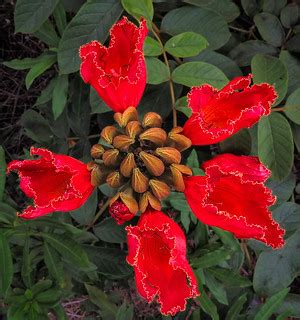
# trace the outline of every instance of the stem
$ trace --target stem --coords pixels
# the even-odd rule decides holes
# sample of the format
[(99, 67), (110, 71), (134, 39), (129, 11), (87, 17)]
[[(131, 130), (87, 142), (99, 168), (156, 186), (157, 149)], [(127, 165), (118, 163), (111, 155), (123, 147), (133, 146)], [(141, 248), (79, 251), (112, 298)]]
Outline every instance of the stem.
[(252, 264), (252, 259), (250, 254), (246, 243), (245, 240), (242, 239), (240, 244), (241, 248), (245, 255), (248, 263), (249, 268), (252, 269), (253, 263)]
[(275, 107), (277, 108), (272, 108), (271, 111), (274, 112), (278, 112), (286, 110), (285, 109), (285, 107)]
[(246, 34), (250, 33), (250, 31), (242, 29), (237, 27), (231, 26), (229, 26), (230, 29), (244, 33), (248, 33)]
[(94, 225), (97, 221), (107, 208), (108, 207), (110, 202), (110, 197), (103, 205), (97, 213), (93, 221), (90, 225), (86, 227), (86, 231), (93, 227)]
[[(95, 135), (91, 135), (86, 138), (90, 139), (100, 137), (100, 134), (93, 134)], [(79, 137), (69, 137), (67, 138), (68, 142), (70, 140), (78, 140), (82, 138)]]
[[(170, 75), (169, 82), (169, 84), (171, 100), (172, 104), (173, 122), (173, 127), (177, 127), (177, 112), (175, 107), (175, 103), (176, 101), (174, 87), (173, 82)], [(171, 70), (169, 62), (167, 56), (166, 52), (164, 49), (164, 47), (159, 35), (160, 33), (160, 31), (157, 26), (153, 23), (152, 24), (152, 31), (155, 37), (159, 43), (162, 49), (162, 52), (164, 60), (166, 65), (169, 70), (171, 76)]]

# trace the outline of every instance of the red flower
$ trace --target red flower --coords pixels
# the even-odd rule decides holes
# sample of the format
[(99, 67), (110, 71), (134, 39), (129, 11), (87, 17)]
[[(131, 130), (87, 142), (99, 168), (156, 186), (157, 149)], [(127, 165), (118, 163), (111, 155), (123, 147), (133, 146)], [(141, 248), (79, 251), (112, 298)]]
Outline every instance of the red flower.
[(184, 233), (174, 221), (159, 211), (148, 211), (142, 215), (137, 226), (131, 227), (126, 227), (128, 239), (128, 244), (129, 252), (127, 258), (128, 263), (134, 267), (137, 288), (141, 296), (150, 302), (157, 296), (157, 300), (161, 305), (161, 313), (167, 315), (167, 314), (174, 315), (178, 312), (185, 310), (187, 299), (198, 296), (197, 282), (192, 270), (186, 258), (186, 243)]
[(81, 47), (79, 53), (82, 60), (80, 71), (84, 81), (92, 85), (99, 95), (112, 110), (116, 112), (122, 112), (127, 108), (131, 106), (136, 107), (141, 99), (146, 83), (146, 69), (143, 51), (143, 44), (148, 31), (145, 20), (141, 20), (139, 29), (124, 16), (120, 21), (113, 26), (110, 32), (111, 40), (108, 48), (104, 46), (97, 41), (93, 41)]
[(118, 200), (114, 202), (113, 203), (109, 208), (109, 212), (111, 216), (116, 222), (119, 225), (121, 225), (127, 221), (131, 220), (135, 215), (135, 213), (132, 213), (129, 209), (122, 201)]
[(32, 147), (30, 151), (31, 155), (38, 155), (41, 157), (36, 160), (13, 161), (9, 163), (7, 170), (8, 174), (12, 170), (17, 170), (20, 178), (20, 187), (25, 194), (34, 200), (34, 206), (28, 206), (20, 216), (26, 219), (33, 219), (55, 211), (68, 211), (73, 210), (79, 207), (85, 202), (92, 192), (94, 188), (91, 184), (91, 176), (85, 164), (69, 156), (55, 154), (45, 149), (41, 149)]
[(192, 111), (192, 115), (187, 121), (184, 126), (183, 134), (190, 138), (194, 145), (202, 145), (213, 144), (221, 141), (243, 128), (247, 128), (258, 122), (261, 116), (270, 114), (270, 108), (276, 99), (277, 95), (273, 87), (266, 83), (253, 85), (250, 87), (252, 75), (243, 77), (238, 77), (229, 82), (224, 88), (219, 91), (211, 86), (206, 84), (199, 87), (192, 88), (188, 95), (188, 104)]
[(271, 213), (268, 208), (275, 203), (276, 199), (268, 188), (264, 186), (264, 181), (269, 177), (270, 171), (259, 161), (257, 157), (247, 156), (237, 156), (229, 154), (224, 154), (218, 156), (211, 160), (205, 162), (203, 166), (205, 170), (206, 176), (199, 176), (189, 177), (185, 179), (185, 196), (193, 212), (203, 223), (224, 229), (234, 233), (239, 238), (253, 238), (264, 242), (274, 248), (281, 248), (284, 244), (283, 236), (285, 232), (272, 218)]

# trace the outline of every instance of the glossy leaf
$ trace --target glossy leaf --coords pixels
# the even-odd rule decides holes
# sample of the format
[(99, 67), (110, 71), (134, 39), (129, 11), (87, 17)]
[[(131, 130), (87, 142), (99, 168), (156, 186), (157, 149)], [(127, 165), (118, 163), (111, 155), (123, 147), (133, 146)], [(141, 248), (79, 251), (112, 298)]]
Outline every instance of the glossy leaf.
[(59, 76), (53, 89), (52, 98), (52, 110), (54, 118), (55, 121), (62, 113), (63, 112), (67, 102), (68, 90), (68, 84), (69, 84), (67, 75), (62, 75), (60, 76)]
[(147, 59), (146, 57), (147, 75), (147, 83), (150, 84), (159, 84), (165, 82), (170, 78), (169, 71), (166, 65), (160, 60), (156, 58), (152, 57), (148, 57)]
[(122, 4), (124, 8), (129, 14), (133, 16), (138, 20), (142, 17), (146, 18), (149, 26), (151, 26), (150, 22), (151, 22), (153, 18), (154, 12), (152, 1), (153, 0), (121, 0)]
[(5, 297), (7, 291), (11, 284), (13, 277), (13, 264), (11, 251), (7, 240), (4, 234), (0, 233), (0, 296)]
[(285, 105), (284, 110), (285, 115), (291, 120), (297, 124), (300, 125), (300, 88), (299, 88), (293, 92), (288, 98)]
[(158, 56), (162, 54), (162, 48), (159, 42), (151, 37), (147, 36), (145, 40), (143, 50), (145, 56)]
[(93, 228), (95, 234), (100, 240), (111, 243), (121, 243), (126, 242), (126, 232), (124, 226), (117, 225), (114, 219), (112, 218), (107, 218), (103, 220)]
[(226, 315), (226, 316), (225, 320), (235, 320), (239, 319), (239, 315), (242, 310), (244, 305), (247, 300), (247, 295), (245, 292), (242, 296), (238, 297), (234, 303), (231, 306)]

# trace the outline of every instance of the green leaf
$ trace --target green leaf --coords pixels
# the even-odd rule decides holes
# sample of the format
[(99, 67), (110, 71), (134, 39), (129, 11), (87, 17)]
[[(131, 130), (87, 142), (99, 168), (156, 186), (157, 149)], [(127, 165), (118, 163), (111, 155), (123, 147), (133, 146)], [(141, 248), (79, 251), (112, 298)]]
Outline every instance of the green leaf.
[(220, 268), (214, 267), (216, 268), (210, 268), (205, 271), (211, 274), (225, 285), (231, 287), (240, 287), (240, 288), (252, 286), (252, 282), (248, 279), (239, 275), (239, 274), (229, 269)]
[(282, 227), (287, 231), (292, 231), (297, 230), (300, 226), (300, 205), (292, 202), (284, 202), (273, 211), (272, 215), (273, 217), (280, 225)]
[(147, 73), (147, 83), (150, 84), (159, 84), (168, 81), (170, 77), (169, 70), (167, 66), (160, 60), (158, 58), (152, 57), (147, 57), (146, 59)]
[(200, 257), (195, 258), (191, 260), (191, 264), (195, 270), (195, 268), (200, 268), (202, 268), (201, 269), (210, 267), (215, 266), (224, 261), (229, 259), (232, 253), (231, 250), (226, 249), (224, 248), (220, 248), (205, 254)]
[(194, 56), (198, 54), (206, 48), (208, 44), (205, 38), (199, 34), (198, 34), (194, 32), (186, 32), (179, 34), (169, 39), (165, 44), (165, 50), (172, 55), (176, 57), (190, 57)]
[(8, 242), (5, 236), (1, 233), (0, 234), (0, 296), (5, 298), (6, 294), (6, 293), (12, 282), (13, 276), (13, 264), (11, 252)]
[(244, 305), (247, 300), (247, 293), (245, 293), (237, 299), (236, 300), (232, 305), (228, 311), (226, 316), (225, 320), (237, 320), (239, 319), (239, 315), (242, 310)]
[(75, 266), (73, 267), (78, 267), (82, 269), (87, 269), (91, 266), (87, 255), (83, 248), (71, 238), (65, 234), (58, 234), (42, 233), (44, 240), (58, 252), (63, 258), (69, 262)]
[(217, 0), (211, 0), (207, 1), (199, 0), (184, 0), (184, 2), (208, 9), (213, 11), (217, 13), (226, 19), (227, 22), (230, 22), (234, 20), (239, 16), (240, 12), (238, 6), (230, 0), (221, 0), (223, 1)]
[(3, 62), (2, 63), (6, 66), (13, 69), (18, 70), (23, 70), (28, 69), (41, 62), (44, 60), (45, 56), (49, 55), (47, 54), (43, 54), (39, 56), (35, 58), (34, 58), (14, 59), (9, 61)]
[(145, 40), (143, 50), (145, 56), (158, 56), (162, 54), (162, 48), (159, 42), (156, 40), (148, 36)]
[(294, 146), (291, 128), (287, 120), (280, 114), (276, 112), (272, 112), (268, 117), (263, 117), (258, 124), (258, 154), (260, 159), (272, 172), (272, 178), (276, 180), (281, 180), (287, 176), (290, 172), (293, 164), (294, 154)]
[(172, 35), (176, 35), (185, 32), (193, 32), (198, 33), (205, 37), (209, 44), (209, 49), (213, 50), (217, 49), (221, 47), (228, 41), (230, 37), (230, 33), (226, 22), (220, 15), (210, 10), (202, 8), (197, 8), (190, 6), (185, 6), (180, 8), (169, 11), (164, 17), (162, 21), (161, 29), (162, 31)]
[(55, 9), (53, 12), (53, 16), (55, 20), (56, 25), (59, 32), (60, 36), (62, 36), (65, 29), (67, 25), (67, 22), (65, 9), (62, 1), (60, 0), (55, 8)]
[(249, 17), (253, 17), (257, 12), (258, 10), (258, 4), (256, 0), (241, 0), (241, 4), (243, 9), (245, 12)]
[(68, 90), (69, 83), (68, 79), (68, 75), (60, 75), (57, 80), (53, 89), (52, 98), (52, 113), (53, 111), (54, 120), (56, 120), (62, 113), (63, 112), (67, 102)]
[(49, 305), (54, 305), (58, 303), (59, 302), (62, 295), (61, 291), (57, 288), (53, 288), (48, 290), (38, 293), (35, 298), (37, 302)]
[(91, 112), (92, 114), (97, 113), (99, 114), (108, 112), (112, 111), (99, 96), (95, 89), (91, 86), (90, 89), (89, 101), (91, 106)]
[(107, 218), (103, 220), (93, 228), (95, 234), (100, 240), (111, 243), (121, 243), (126, 242), (126, 233), (124, 227), (124, 226), (117, 225), (113, 218)]
[(261, 307), (257, 314), (255, 315), (254, 320), (269, 320), (272, 315), (280, 306), (290, 289), (289, 288), (285, 288), (271, 297), (267, 299), (265, 304)]
[(295, 35), (289, 39), (285, 45), (286, 49), (289, 51), (298, 53), (299, 51), (300, 53), (300, 34), (297, 34)]
[(34, 105), (35, 106), (37, 106), (45, 104), (48, 102), (50, 102), (52, 99), (53, 92), (54, 88), (55, 87), (58, 80), (58, 76), (54, 78), (50, 80), (50, 81), (45, 89), (43, 89), (40, 95), (37, 99)]
[(23, 248), (22, 263), (21, 274), (23, 282), (26, 286), (27, 288), (31, 288), (33, 283), (33, 279), (32, 274), (33, 270), (32, 265), (32, 259), (30, 255), (29, 246), (30, 239), (28, 235), (25, 240), (25, 243)]
[(5, 189), (6, 175), (6, 167), (5, 152), (2, 146), (0, 146), (0, 203), (3, 199)]
[(278, 95), (278, 97), (274, 105), (278, 104), (283, 100), (285, 96), (287, 91), (288, 81), (288, 74), (285, 65), (277, 58), (266, 55), (258, 54), (254, 56), (251, 62), (251, 68), (252, 70), (254, 83), (268, 83), (275, 86), (275, 89)]
[(218, 302), (224, 305), (228, 305), (228, 300), (226, 292), (222, 284), (214, 278), (214, 277), (207, 269), (205, 272), (205, 284), (211, 293), (215, 298)]
[(45, 43), (50, 47), (57, 47), (59, 42), (59, 37), (58, 37), (53, 25), (48, 18), (43, 24), (33, 35)]
[(280, 47), (283, 43), (285, 39), (285, 33), (278, 18), (270, 13), (264, 12), (254, 16), (254, 21), (262, 38), (268, 43), (276, 47)]
[(93, 303), (101, 309), (101, 315), (103, 319), (115, 319), (118, 310), (117, 309), (116, 305), (110, 301), (105, 293), (97, 287), (86, 284), (85, 285), (86, 289), (88, 293), (90, 300)]
[(295, 123), (300, 125), (300, 88), (299, 88), (293, 92), (288, 98), (285, 105), (284, 112), (287, 117)]
[(293, 3), (289, 4), (281, 10), (280, 17), (281, 22), (282, 24), (285, 28), (289, 28), (297, 23), (299, 11), (298, 6), (296, 3)]
[(249, 66), (251, 63), (252, 58), (257, 54), (259, 53), (269, 55), (277, 55), (278, 51), (278, 49), (273, 46), (268, 44), (263, 41), (259, 40), (248, 40), (250, 41), (246, 41), (239, 44), (235, 47), (229, 52), (229, 57), (235, 61), (238, 65), (242, 67), (245, 66)]
[(173, 71), (172, 76), (173, 81), (177, 83), (185, 85), (190, 87), (194, 86), (198, 86), (202, 84), (209, 84), (219, 89), (225, 86), (228, 80), (224, 73), (219, 69), (213, 65), (203, 62), (188, 62), (179, 66)]
[(199, 301), (200, 307), (203, 311), (211, 316), (212, 320), (219, 320), (219, 317), (217, 308), (215, 304), (213, 303), (204, 290), (201, 290), (201, 295), (197, 298), (195, 298)]
[(91, 195), (83, 205), (77, 209), (70, 212), (70, 214), (74, 220), (78, 223), (82, 225), (88, 225), (92, 223), (96, 213), (98, 203), (97, 190), (95, 189), (93, 193)]
[(254, 290), (259, 294), (265, 296), (270, 296), (287, 287), (291, 284), (295, 277), (299, 275), (300, 269), (300, 256), (297, 254), (300, 241), (300, 231), (298, 230), (293, 235), (288, 238), (284, 247), (278, 250), (270, 250), (264, 251), (260, 254), (255, 267), (253, 282)]
[(279, 15), (282, 8), (286, 5), (287, 1), (288, 0), (264, 0), (262, 3), (262, 9), (264, 12), (268, 12), (273, 14), (277, 16)]
[(45, 55), (41, 61), (33, 66), (27, 74), (25, 80), (25, 82), (27, 90), (29, 89), (34, 80), (48, 69), (57, 61), (57, 57), (56, 54), (48, 54), (50, 55)]
[(222, 153), (230, 153), (238, 155), (249, 155), (251, 151), (251, 136), (248, 129), (242, 129), (236, 133), (220, 143), (220, 149)]
[(139, 21), (142, 17), (146, 19), (149, 29), (151, 26), (151, 22), (153, 18), (154, 12), (153, 3), (152, 5), (152, 0), (121, 0), (123, 6), (125, 10)]
[(120, 2), (117, 0), (90, 0), (92, 1), (85, 2), (75, 16), (67, 26), (59, 43), (58, 60), (59, 68), (61, 73), (66, 74), (79, 70), (80, 60), (78, 52), (80, 46), (93, 40), (97, 40), (103, 44), (107, 38), (110, 27), (118, 20), (122, 12), (122, 8)]
[(14, 16), (15, 28), (15, 32), (30, 33), (37, 31), (42, 24), (46, 21), (51, 14), (55, 8), (59, 0), (18, 0), (15, 9)]
[[(285, 313), (289, 313), (289, 315), (293, 317), (298, 318), (300, 317), (300, 303), (299, 294), (287, 294), (287, 295), (283, 303), (278, 309), (276, 312)], [(286, 318), (285, 318), (281, 320), (286, 320)]]
[(117, 313), (116, 316), (116, 320), (132, 320), (134, 315), (133, 305), (128, 305), (124, 302), (119, 308)]
[(300, 76), (299, 78), (300, 70), (300, 62), (298, 58), (287, 51), (283, 50), (282, 50), (280, 54), (280, 59), (284, 64), (286, 67), (288, 71), (288, 89), (287, 94), (289, 95), (290, 94), (300, 87)]

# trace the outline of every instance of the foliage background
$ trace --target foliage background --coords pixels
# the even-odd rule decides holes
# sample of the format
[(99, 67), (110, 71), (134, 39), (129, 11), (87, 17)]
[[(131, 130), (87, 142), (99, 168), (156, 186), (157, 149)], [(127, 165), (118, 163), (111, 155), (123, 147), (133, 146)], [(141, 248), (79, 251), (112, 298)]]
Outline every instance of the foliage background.
[[(271, 115), (249, 130), (243, 130), (219, 145), (197, 148), (185, 155), (187, 163), (196, 170), (203, 161), (220, 152), (257, 155), (273, 171), (268, 185), (279, 199), (272, 209), (274, 218), (287, 230), (287, 242), (285, 248), (275, 251), (256, 241), (239, 242), (232, 235), (217, 228), (209, 228), (195, 219), (183, 197), (173, 192), (164, 204), (164, 209), (186, 230), (190, 262), (199, 280), (202, 296), (194, 302), (190, 301), (186, 311), (177, 315), (174, 319), (275, 319), (300, 318), (300, 214), (297, 184), (299, 179), (300, 117), (300, 39), (299, 2), (283, 0), (152, 0), (92, 0), (88, 1), (36, 0), (5, 1), (0, 5), (1, 25), (1, 96), (0, 202), (0, 314), (9, 319), (162, 319), (155, 303), (149, 305), (140, 298), (135, 289), (132, 270), (125, 262), (127, 249), (124, 228), (116, 225), (106, 211), (95, 224), (95, 215), (114, 191), (105, 185), (101, 186), (81, 209), (68, 213), (59, 213), (32, 221), (24, 221), (16, 217), (15, 212), (25, 206), (27, 201), (19, 189), (15, 174), (5, 178), (5, 163), (17, 158), (28, 158), (30, 145), (42, 146), (59, 153), (66, 153), (84, 161), (90, 161), (90, 146), (97, 141), (102, 128), (113, 123), (112, 113), (91, 88), (83, 83), (79, 75), (78, 47), (91, 40), (107, 41), (110, 27), (124, 14), (133, 17), (145, 16), (150, 26), (152, 19), (161, 32), (162, 48), (150, 32), (145, 47), (148, 75), (146, 92), (138, 109), (141, 115), (152, 110), (160, 113), (164, 119), (166, 128), (171, 128), (172, 122), (169, 84), (170, 78), (174, 82), (179, 125), (189, 116), (185, 96), (191, 86), (209, 83), (219, 88), (234, 77), (252, 72), (256, 83), (267, 82), (274, 84), (279, 95)], [(167, 52), (171, 72), (164, 63), (163, 50)], [(187, 31), (183, 38), (169, 38)]]

